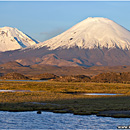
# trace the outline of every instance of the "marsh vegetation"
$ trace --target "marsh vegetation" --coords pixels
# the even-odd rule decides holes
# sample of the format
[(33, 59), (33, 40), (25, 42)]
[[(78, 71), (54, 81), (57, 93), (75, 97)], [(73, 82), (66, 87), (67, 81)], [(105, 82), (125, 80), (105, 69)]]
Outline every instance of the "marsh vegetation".
[[(86, 83), (80, 82), (76, 83), (68, 82), (56, 82), (52, 81), (44, 82), (14, 82), (0, 81), (0, 89), (3, 90), (31, 90), (28, 92), (0, 92), (0, 110), (15, 111), (31, 111), (35, 110), (52, 111), (58, 113), (68, 113), (66, 112), (82, 115), (95, 114), (99, 115), (99, 112), (104, 111), (110, 111), (114, 110), (119, 111), (130, 110), (130, 104), (129, 106), (130, 96), (130, 84), (112, 83)], [(91, 95), (74, 94), (76, 93), (119, 93), (124, 95), (105, 96), (103, 95), (98, 96), (98, 95)], [(129, 113), (126, 117), (130, 117)], [(113, 116), (114, 118), (114, 115), (110, 115)]]

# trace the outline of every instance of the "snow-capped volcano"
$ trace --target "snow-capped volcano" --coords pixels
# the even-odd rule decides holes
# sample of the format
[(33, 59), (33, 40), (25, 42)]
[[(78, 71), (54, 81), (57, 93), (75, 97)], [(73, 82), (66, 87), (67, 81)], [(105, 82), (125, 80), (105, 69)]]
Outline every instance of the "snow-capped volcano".
[[(30, 46), (24, 49), (9, 52), (1, 53), (0, 54), (1, 63), (4, 63), (10, 61), (16, 61), (23, 65), (44, 64), (50, 65), (65, 66), (78, 66), (76, 65), (89, 67), (92, 66), (109, 66), (126, 65), (130, 65), (130, 32), (126, 29), (113, 21), (106, 18), (101, 18), (97, 17), (95, 18), (88, 18), (85, 20), (77, 24), (68, 30), (57, 36), (51, 39), (36, 45)], [(1, 31), (1, 35), (4, 37), (8, 37), (7, 33)], [(15, 40), (17, 38), (14, 38), (14, 42)]]
[(4, 28), (0, 28), (0, 51), (6, 51), (18, 49), (24, 48), (29, 46), (34, 45), (39, 42), (37, 42), (37, 41), (33, 39), (29, 36), (20, 31), (16, 28), (8, 27), (2, 27)]
[(36, 47), (41, 47), (45, 46), (49, 47), (49, 50), (54, 50), (58, 48), (68, 48), (66, 49), (72, 48), (77, 46), (78, 47), (82, 49), (89, 49), (98, 48), (102, 48), (104, 47), (109, 49), (110, 48), (130, 49), (130, 32), (123, 27), (119, 25), (113, 21), (106, 18), (102, 18), (98, 17), (92, 18), (90, 17), (79, 23), (74, 26), (68, 30), (61, 34), (55, 37), (40, 44)]

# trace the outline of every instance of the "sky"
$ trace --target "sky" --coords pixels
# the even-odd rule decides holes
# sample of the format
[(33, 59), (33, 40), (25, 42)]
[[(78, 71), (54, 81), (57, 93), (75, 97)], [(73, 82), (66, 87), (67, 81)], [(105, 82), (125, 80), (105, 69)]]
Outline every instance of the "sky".
[(79, 22), (89, 17), (103, 17), (108, 18), (112, 20), (121, 25), (127, 29), (130, 30), (130, 1), (120, 1), (116, 2), (112, 1), (63, 1), (12, 1), (0, 1), (0, 28), (6, 26), (12, 27), (16, 28), (25, 33), (29, 35), (33, 38), (41, 42), (42, 42), (55, 36), (61, 33), (70, 28)]

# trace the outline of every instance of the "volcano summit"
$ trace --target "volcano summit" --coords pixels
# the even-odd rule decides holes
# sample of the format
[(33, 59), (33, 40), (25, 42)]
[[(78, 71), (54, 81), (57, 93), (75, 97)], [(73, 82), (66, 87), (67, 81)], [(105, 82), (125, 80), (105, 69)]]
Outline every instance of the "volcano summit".
[[(125, 65), (130, 65), (130, 32), (126, 29), (113, 21), (106, 18), (102, 18), (97, 17), (93, 18), (88, 18), (83, 21), (82, 21), (63, 33), (51, 39), (33, 46), (23, 49), (20, 51), (12, 51), (10, 57), (8, 57), (9, 53), (9, 51), (7, 55), (6, 52), (1, 54), (0, 58), (6, 57), (5, 58), (7, 59), (3, 62), (8, 61), (10, 60), (8, 59), (15, 60), (22, 64), (28, 65), (31, 64), (40, 64), (59, 65), (59, 62), (62, 61), (62, 66), (66, 65), (67, 63), (70, 67), (71, 65), (78, 66), (76, 65), (85, 66), (104, 66)], [(49, 60), (53, 59), (53, 61)]]
[(43, 42), (41, 46), (45, 46), (49, 47), (50, 50), (54, 50), (60, 48), (64, 49), (65, 48), (70, 49), (68, 48), (79, 47), (81, 49), (91, 49), (100, 48), (102, 49), (103, 47), (108, 49), (112, 48), (129, 49), (130, 47), (130, 32), (121, 26), (111, 20), (110, 20), (106, 18), (101, 18), (95, 17), (97, 18), (88, 18), (74, 26), (65, 32), (45, 42)]

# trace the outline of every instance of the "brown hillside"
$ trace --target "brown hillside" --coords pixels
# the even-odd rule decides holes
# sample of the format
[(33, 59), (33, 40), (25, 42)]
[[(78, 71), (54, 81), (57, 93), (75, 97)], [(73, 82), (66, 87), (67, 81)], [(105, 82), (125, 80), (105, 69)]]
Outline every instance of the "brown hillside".
[(19, 73), (11, 72), (13, 73), (9, 73), (1, 77), (0, 76), (1, 79), (5, 79), (18, 80), (25, 80), (29, 79), (29, 78)]
[(81, 75), (73, 75), (69, 76), (61, 76), (56, 78), (55, 81), (68, 82), (89, 82), (90, 81), (90, 77), (89, 76)]
[(108, 72), (110, 73), (102, 73), (91, 78), (92, 83), (93, 82), (96, 82), (107, 83), (105, 82), (110, 83), (126, 83), (124, 82), (129, 83), (130, 81), (130, 72), (117, 73), (113, 72)]

